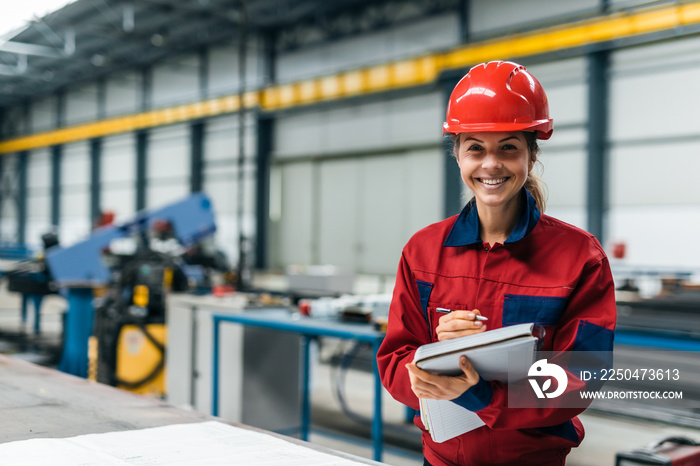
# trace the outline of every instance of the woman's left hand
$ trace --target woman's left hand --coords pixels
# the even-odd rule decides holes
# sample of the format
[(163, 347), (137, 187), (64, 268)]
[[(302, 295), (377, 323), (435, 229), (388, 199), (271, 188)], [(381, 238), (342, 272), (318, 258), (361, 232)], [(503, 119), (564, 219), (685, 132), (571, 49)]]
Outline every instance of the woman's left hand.
[(423, 399), (452, 400), (460, 396), (479, 381), (479, 375), (473, 367), (466, 356), (460, 357), (460, 364), (463, 374), (458, 376), (444, 376), (431, 374), (420, 369), (413, 363), (406, 364), (409, 374), (412, 390), (417, 397)]

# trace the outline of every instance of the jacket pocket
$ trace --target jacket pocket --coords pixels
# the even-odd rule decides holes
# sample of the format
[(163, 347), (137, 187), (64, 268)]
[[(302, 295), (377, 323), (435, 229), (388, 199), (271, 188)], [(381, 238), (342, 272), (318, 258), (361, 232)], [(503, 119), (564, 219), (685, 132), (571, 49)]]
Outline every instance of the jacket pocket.
[(503, 326), (533, 322), (538, 325), (549, 326), (557, 325), (566, 308), (567, 298), (563, 297), (535, 296), (507, 294), (504, 296), (503, 311)]
[(452, 303), (446, 304), (441, 304), (430, 302), (427, 308), (427, 312), (431, 334), (431, 341), (434, 342), (438, 341), (436, 332), (436, 328), (439, 324), (439, 319), (448, 313), (448, 310), (453, 310), (466, 309), (466, 306), (462, 304), (456, 304)]

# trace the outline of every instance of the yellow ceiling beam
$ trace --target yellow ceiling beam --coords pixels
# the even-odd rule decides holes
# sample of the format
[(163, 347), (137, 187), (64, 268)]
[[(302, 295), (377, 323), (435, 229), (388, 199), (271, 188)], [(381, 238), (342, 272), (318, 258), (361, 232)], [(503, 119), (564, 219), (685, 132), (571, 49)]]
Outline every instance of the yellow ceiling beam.
[[(242, 97), (246, 108), (260, 107), (267, 112), (402, 88), (418, 86), (434, 82), (442, 71), (462, 68), (488, 60), (520, 57), (564, 50), (601, 42), (652, 33), (700, 23), (700, 2), (693, 2), (644, 9), (608, 15), (568, 24), (466, 45), (444, 52), (423, 55), (409, 59), (344, 72), (308, 80), (272, 86), (248, 92)], [(240, 108), (238, 95), (234, 95), (204, 101), (103, 120), (11, 139), (0, 142), (0, 153), (9, 153), (155, 127), (235, 112)]]

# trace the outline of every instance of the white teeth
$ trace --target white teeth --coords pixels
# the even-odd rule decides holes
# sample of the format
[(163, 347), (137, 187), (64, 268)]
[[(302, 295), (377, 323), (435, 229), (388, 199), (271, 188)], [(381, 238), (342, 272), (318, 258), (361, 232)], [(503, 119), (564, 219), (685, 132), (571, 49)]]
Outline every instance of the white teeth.
[(506, 181), (506, 178), (494, 179), (483, 179), (482, 177), (481, 181), (482, 183), (490, 185), (496, 185), (502, 183)]

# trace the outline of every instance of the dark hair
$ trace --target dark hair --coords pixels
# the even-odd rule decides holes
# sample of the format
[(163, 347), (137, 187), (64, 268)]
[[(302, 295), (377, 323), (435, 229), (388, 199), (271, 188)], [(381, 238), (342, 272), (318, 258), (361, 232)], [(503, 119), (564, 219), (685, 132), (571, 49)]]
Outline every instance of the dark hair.
[[(532, 194), (536, 202), (537, 208), (543, 213), (546, 207), (546, 201), (544, 187), (544, 183), (530, 170), (523, 186)], [(537, 157), (540, 151), (535, 132), (527, 131), (523, 131), (530, 157), (534, 162), (538, 162)], [(460, 141), (457, 133), (450, 136), (453, 143), (453, 156), (458, 160)]]

